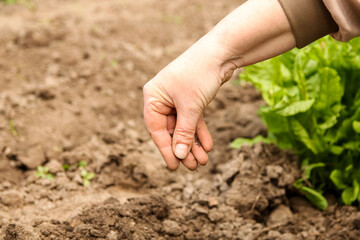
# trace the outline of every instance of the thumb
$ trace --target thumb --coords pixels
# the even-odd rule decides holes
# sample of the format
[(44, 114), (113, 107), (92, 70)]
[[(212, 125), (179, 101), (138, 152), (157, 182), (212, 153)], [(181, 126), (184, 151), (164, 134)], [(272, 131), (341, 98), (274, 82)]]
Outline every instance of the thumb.
[(177, 120), (173, 137), (173, 144), (172, 142), (173, 151), (177, 158), (181, 159), (185, 159), (187, 156), (193, 143), (197, 125), (199, 118), (201, 114), (201, 111), (191, 111), (187, 110), (182, 112), (177, 112)]

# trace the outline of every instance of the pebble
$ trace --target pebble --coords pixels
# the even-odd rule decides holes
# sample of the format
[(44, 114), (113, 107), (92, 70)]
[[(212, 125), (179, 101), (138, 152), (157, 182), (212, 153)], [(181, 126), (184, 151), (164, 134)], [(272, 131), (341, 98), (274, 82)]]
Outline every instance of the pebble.
[(178, 236), (182, 234), (182, 230), (180, 226), (179, 226), (177, 222), (170, 220), (166, 220), (163, 222), (163, 226), (162, 228), (164, 232), (170, 235), (174, 236)]
[(208, 215), (209, 219), (213, 222), (217, 222), (224, 218), (224, 216), (223, 212), (219, 211), (220, 210), (213, 208), (215, 209), (211, 209)]
[(52, 159), (45, 165), (50, 169), (48, 170), (52, 173), (56, 173), (64, 171), (63, 170), (63, 168), (61, 164), (58, 160)]
[(270, 226), (280, 224), (285, 224), (289, 222), (293, 217), (293, 215), (289, 207), (284, 205), (280, 205), (272, 211), (267, 221), (267, 225)]
[(19, 207), (23, 205), (23, 199), (21, 195), (18, 191), (14, 190), (7, 190), (9, 191), (5, 191), (0, 194), (0, 203), (1, 203), (6, 206), (13, 207)]
[(275, 165), (268, 165), (265, 170), (266, 171), (266, 175), (271, 179), (278, 179), (283, 173), (283, 168), (281, 166)]
[[(21, 156), (19, 157), (19, 161), (23, 164), (28, 168), (30, 169), (34, 169), (43, 164), (46, 160), (44, 151), (42, 147), (41, 146), (37, 146), (35, 147), (29, 148), (28, 153), (27, 151), (27, 156)], [(30, 157), (26, 157), (28, 156), (32, 156)]]

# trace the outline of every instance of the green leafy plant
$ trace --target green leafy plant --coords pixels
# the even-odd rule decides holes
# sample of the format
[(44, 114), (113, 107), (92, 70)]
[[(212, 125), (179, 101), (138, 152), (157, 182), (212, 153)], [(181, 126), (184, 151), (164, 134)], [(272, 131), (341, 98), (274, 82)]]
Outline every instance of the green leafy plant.
[(81, 172), (81, 176), (83, 181), (83, 186), (85, 186), (85, 187), (90, 185), (91, 180), (95, 177), (95, 173), (91, 172), (87, 172), (86, 170), (82, 170)]
[[(259, 115), (268, 128), (267, 142), (273, 142), (282, 148), (293, 149), (299, 155), (302, 162), (303, 176), (294, 185), (312, 202), (321, 209), (326, 209), (327, 205), (326, 200), (322, 194), (328, 192), (337, 192), (343, 203), (349, 205), (356, 201), (360, 202), (360, 192), (359, 188), (360, 174), (360, 38), (354, 39), (348, 43), (337, 42), (329, 37), (325, 37), (303, 49), (295, 49), (280, 56), (246, 68), (240, 78), (252, 83), (260, 90), (267, 105), (260, 108)], [(233, 142), (232, 147), (240, 147), (243, 140), (237, 139)], [(256, 138), (251, 141), (258, 141), (262, 138)]]
[(36, 173), (35, 171), (35, 176), (39, 178), (42, 178), (47, 179), (51, 181), (55, 180), (54, 179), (54, 175), (49, 172), (49, 168), (48, 167), (38, 166), (37, 169)]

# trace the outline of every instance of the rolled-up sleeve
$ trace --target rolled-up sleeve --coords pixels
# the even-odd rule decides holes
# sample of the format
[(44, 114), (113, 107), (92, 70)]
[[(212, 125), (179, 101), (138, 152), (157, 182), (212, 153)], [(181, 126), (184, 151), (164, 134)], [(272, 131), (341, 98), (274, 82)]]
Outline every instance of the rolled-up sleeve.
[(322, 0), (279, 0), (280, 3), (288, 19), (293, 33), (296, 41), (296, 47), (301, 48), (316, 40), (330, 33), (339, 32), (339, 27), (333, 18), (331, 14), (325, 5)]
[(339, 31), (335, 32), (336, 33), (331, 33), (331, 36), (340, 41), (348, 41), (355, 37), (360, 36), (360, 0), (323, 0), (325, 5), (331, 14), (332, 17), (339, 27)]

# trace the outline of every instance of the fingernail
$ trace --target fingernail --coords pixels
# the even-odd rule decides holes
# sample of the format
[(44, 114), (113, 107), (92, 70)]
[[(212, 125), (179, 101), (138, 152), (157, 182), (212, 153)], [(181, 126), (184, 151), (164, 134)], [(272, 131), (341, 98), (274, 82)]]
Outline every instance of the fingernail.
[(186, 144), (177, 144), (175, 150), (175, 154), (177, 158), (181, 159), (185, 159), (187, 155), (188, 154), (187, 149), (188, 148)]

